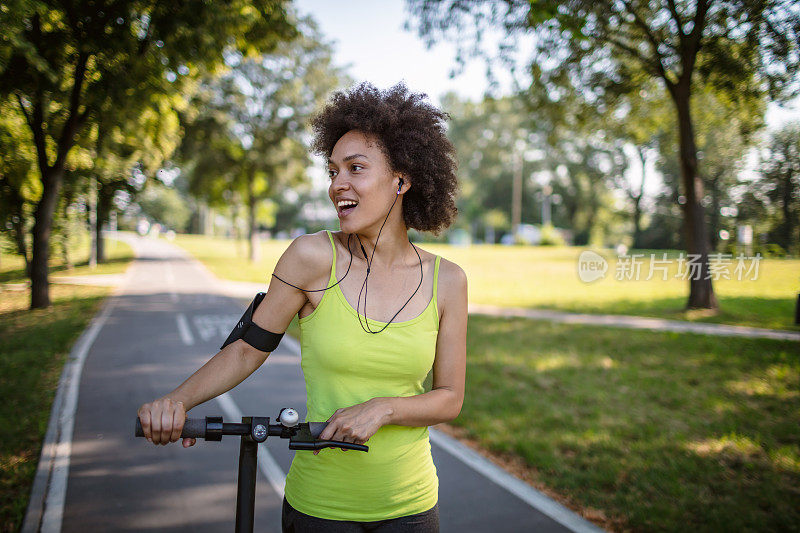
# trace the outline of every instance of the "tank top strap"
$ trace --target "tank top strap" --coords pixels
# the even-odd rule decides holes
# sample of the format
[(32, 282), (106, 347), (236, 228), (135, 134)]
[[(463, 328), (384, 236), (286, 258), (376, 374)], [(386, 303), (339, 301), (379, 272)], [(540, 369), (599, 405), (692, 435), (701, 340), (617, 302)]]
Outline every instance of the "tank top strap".
[(332, 263), (331, 272), (327, 286), (332, 285), (336, 280), (336, 248), (334, 240), (332, 234), (329, 230), (325, 230), (328, 236), (331, 243), (333, 255), (333, 259)]
[(438, 288), (438, 278), (439, 268), (441, 256), (437, 255), (435, 261), (434, 273), (433, 282), (433, 294), (432, 298), (437, 315), (438, 317), (438, 304), (437, 300)]

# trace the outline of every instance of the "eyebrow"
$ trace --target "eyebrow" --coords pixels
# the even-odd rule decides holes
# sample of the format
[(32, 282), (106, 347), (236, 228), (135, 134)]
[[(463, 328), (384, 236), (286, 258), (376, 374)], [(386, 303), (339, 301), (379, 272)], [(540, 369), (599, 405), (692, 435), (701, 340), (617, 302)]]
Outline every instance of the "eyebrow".
[[(343, 158), (343, 162), (347, 162), (353, 159), (359, 158), (360, 157), (368, 160), (369, 159), (366, 155), (360, 154), (353, 154)], [(328, 162), (329, 164), (333, 163), (333, 162), (329, 157)]]

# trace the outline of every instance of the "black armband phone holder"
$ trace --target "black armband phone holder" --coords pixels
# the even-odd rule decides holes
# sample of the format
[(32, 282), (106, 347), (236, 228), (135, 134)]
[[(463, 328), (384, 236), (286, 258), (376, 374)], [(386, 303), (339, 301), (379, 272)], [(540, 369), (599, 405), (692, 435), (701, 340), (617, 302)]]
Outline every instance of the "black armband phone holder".
[(248, 344), (261, 351), (268, 352), (272, 352), (277, 348), (284, 333), (276, 334), (263, 329), (253, 322), (252, 318), (255, 310), (267, 294), (263, 292), (259, 292), (255, 297), (227, 338), (220, 349), (224, 348), (229, 344), (239, 339), (243, 340)]

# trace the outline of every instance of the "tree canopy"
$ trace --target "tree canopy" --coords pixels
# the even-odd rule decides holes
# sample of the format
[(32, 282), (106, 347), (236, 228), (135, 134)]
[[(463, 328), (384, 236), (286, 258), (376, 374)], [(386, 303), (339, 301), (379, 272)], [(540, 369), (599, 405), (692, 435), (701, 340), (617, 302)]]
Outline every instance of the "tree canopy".
[(562, 98), (579, 98), (600, 114), (620, 96), (639, 91), (648, 80), (658, 80), (674, 104), (683, 197), (684, 232), (689, 253), (700, 255), (699, 279), (690, 278), (689, 308), (717, 308), (708, 268), (709, 239), (701, 201), (704, 195), (698, 160), (695, 129), (690, 102), (695, 88), (709, 86), (744, 108), (768, 95), (775, 100), (785, 100), (799, 93), (797, 74), (800, 69), (800, 7), (792, 0), (747, 1), (678, 0), (656, 3), (633, 0), (510, 0), (479, 3), (466, 0), (407, 0), (418, 32), (432, 43), (435, 39), (453, 37), (459, 44), (460, 61), (468, 44), (472, 53), (487, 55), (480, 42), (487, 28), (499, 29), (503, 35), (495, 56), (513, 64), (512, 54), (521, 35), (531, 36), (533, 49), (529, 62), (532, 97), (538, 107), (559, 107)]
[(279, 42), (296, 37), (296, 31), (282, 0), (234, 0), (220, 4), (191, 0), (179, 3), (113, 0), (71, 3), (17, 0), (0, 9), (0, 24), (4, 30), (4, 38), (0, 42), (0, 98), (12, 100), (30, 130), (42, 192), (34, 211), (31, 308), (49, 306), (48, 275), (48, 246), (53, 218), (63, 180), (72, 178), (68, 167), (75, 165), (73, 149), (80, 140), (97, 133), (91, 125), (107, 124), (127, 108), (142, 103), (162, 112), (163, 97), (178, 94), (199, 74), (224, 68), (224, 54), (233, 50), (248, 56), (273, 49)]

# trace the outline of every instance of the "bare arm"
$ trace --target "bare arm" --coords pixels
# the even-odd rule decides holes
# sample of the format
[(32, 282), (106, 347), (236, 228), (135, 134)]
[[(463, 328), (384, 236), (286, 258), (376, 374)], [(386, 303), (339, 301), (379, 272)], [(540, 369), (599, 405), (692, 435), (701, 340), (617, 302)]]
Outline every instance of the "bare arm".
[[(226, 346), (174, 390), (162, 397), (139, 408), (139, 416), (146, 437), (151, 438), (154, 444), (173, 442), (179, 439), (186, 411), (226, 392), (242, 382), (263, 364), (269, 354), (251, 346), (240, 339)], [(275, 268), (278, 275), (301, 287), (310, 287), (325, 273), (326, 263), (330, 267), (330, 246), (326, 251), (319, 235), (304, 235), (294, 240), (283, 254)], [(277, 333), (284, 332), (293, 318), (308, 299), (303, 292), (272, 277), (267, 293), (253, 314), (253, 322), (264, 329)]]
[(186, 411), (191, 409), (230, 390), (243, 381), (262, 365), (268, 356), (268, 352), (259, 352), (260, 356), (246, 355), (241, 342), (237, 341), (228, 345), (209, 360), (199, 369), (165, 397), (183, 403)]
[[(187, 411), (232, 389), (256, 371), (267, 359), (269, 352), (261, 351), (240, 339), (228, 345), (173, 391), (164, 396), (183, 403)], [(277, 333), (284, 332), (293, 318), (306, 301), (305, 293), (272, 277), (267, 293), (253, 314), (253, 323), (266, 330)], [(276, 274), (298, 286), (305, 287), (314, 283), (314, 265), (321, 265), (317, 243), (309, 241), (316, 239), (316, 235), (305, 235), (294, 240), (283, 254), (275, 268)]]

